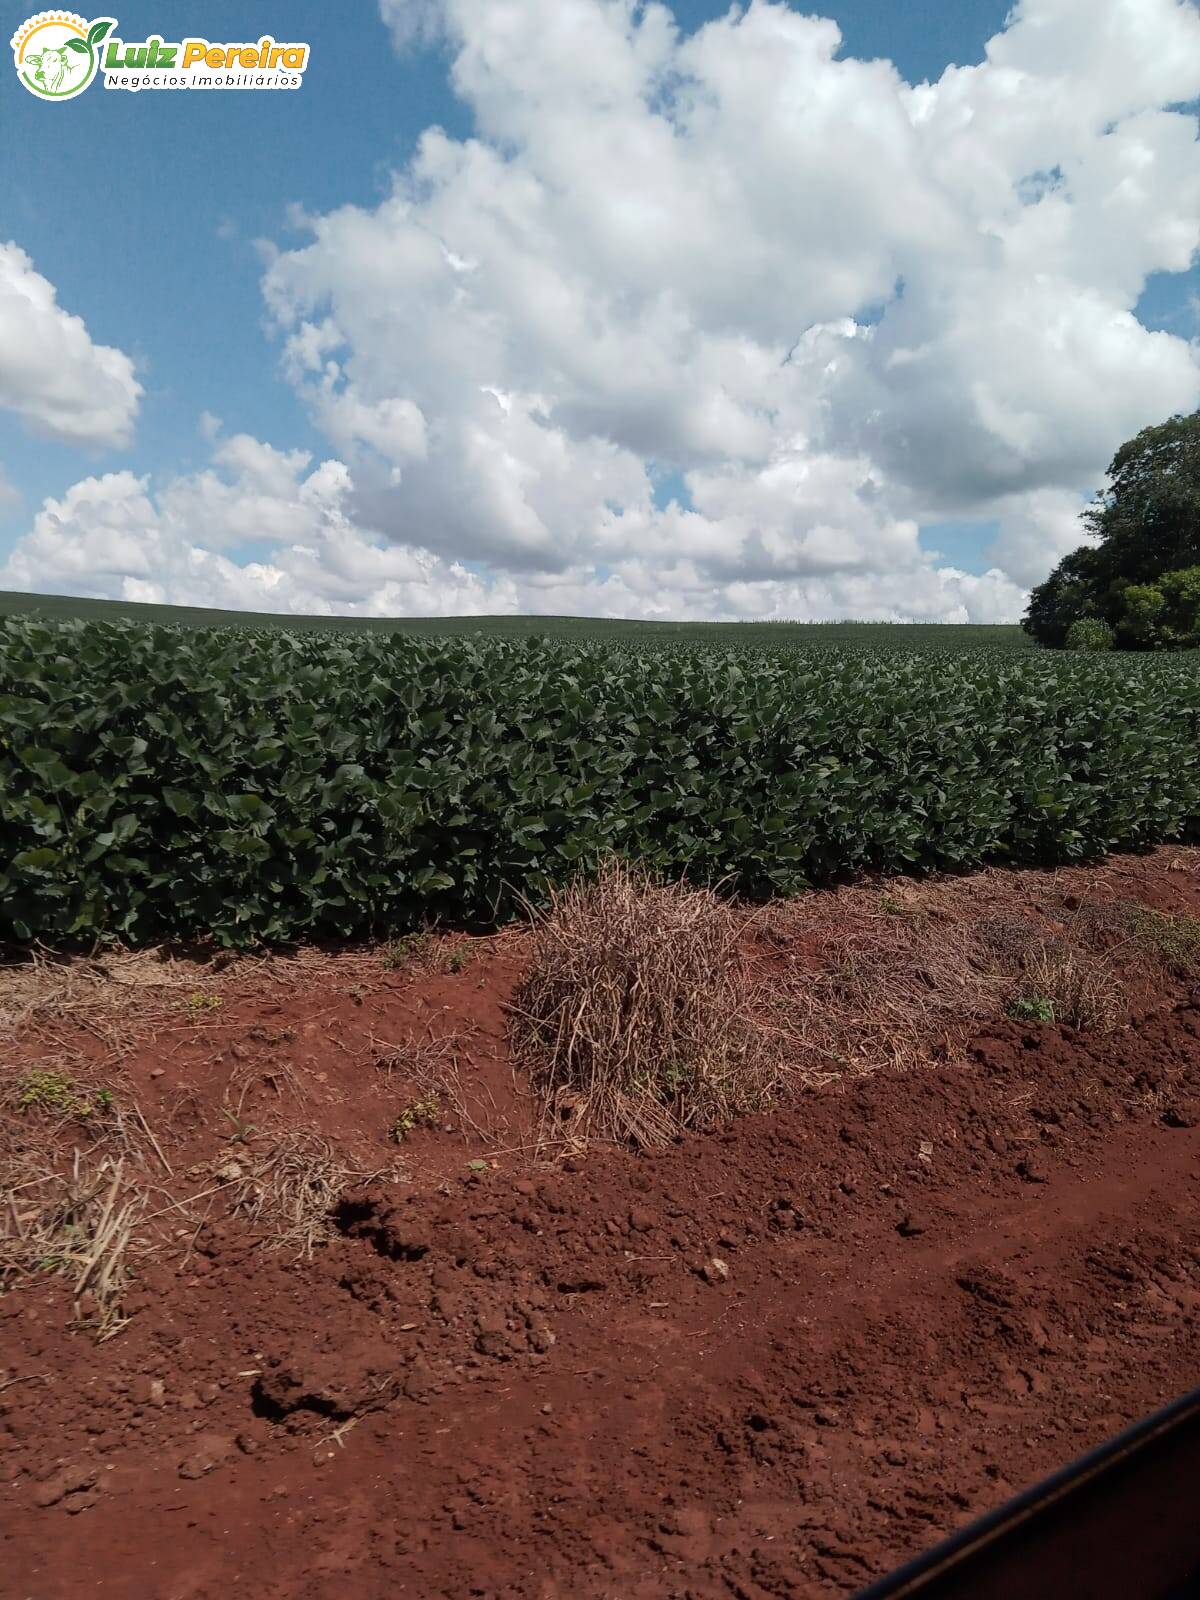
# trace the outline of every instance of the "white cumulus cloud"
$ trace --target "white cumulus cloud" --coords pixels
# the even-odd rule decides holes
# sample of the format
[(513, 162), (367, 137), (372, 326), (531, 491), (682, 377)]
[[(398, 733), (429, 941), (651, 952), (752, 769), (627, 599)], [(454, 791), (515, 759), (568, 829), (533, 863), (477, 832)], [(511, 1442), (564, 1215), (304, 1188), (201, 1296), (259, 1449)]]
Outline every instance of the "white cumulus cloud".
[(783, 578), (765, 561), (766, 576), (753, 576), (760, 566), (727, 558), (721, 579), (714, 581), (704, 518), (675, 506), (660, 514), (645, 507), (614, 543), (612, 567), (577, 562), (516, 574), (485, 574), (423, 546), (386, 540), (354, 519), (355, 485), (346, 463), (332, 458), (315, 465), (304, 451), (281, 451), (245, 434), (214, 442), (210, 464), (198, 472), (169, 478), (158, 485), (127, 470), (84, 478), (58, 499), (48, 498), (0, 571), (0, 588), (296, 614), (387, 616), (515, 613), (594, 614), (618, 617), (869, 617), (884, 620), (1004, 620), (1021, 593), (998, 569), (980, 578), (910, 559), (887, 578), (831, 558), (817, 576)]
[[(236, 609), (259, 609), (298, 614), (360, 613), (365, 615), (474, 613), (484, 610), (485, 586), (476, 575), (423, 549), (388, 545), (350, 520), (344, 507), (353, 485), (345, 464), (332, 459), (314, 466), (303, 451), (282, 451), (240, 434), (215, 445), (211, 465), (198, 473), (166, 480), (160, 487), (126, 470), (87, 478), (73, 485), (61, 499), (48, 499), (0, 571), (0, 588)], [(253, 556), (222, 547), (252, 539), (260, 547)]]
[(0, 405), (17, 413), (30, 428), (66, 443), (92, 447), (116, 447), (128, 444), (142, 393), (131, 359), (118, 349), (94, 343), (82, 319), (58, 305), (54, 286), (36, 271), (30, 257), (13, 242), (0, 243)]

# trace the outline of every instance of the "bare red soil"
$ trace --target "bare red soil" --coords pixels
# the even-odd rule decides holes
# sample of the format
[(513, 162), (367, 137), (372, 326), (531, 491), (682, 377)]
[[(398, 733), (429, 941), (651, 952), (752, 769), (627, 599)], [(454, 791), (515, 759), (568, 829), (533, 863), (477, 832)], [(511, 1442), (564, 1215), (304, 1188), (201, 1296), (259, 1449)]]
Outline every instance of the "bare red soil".
[[(136, 1097), (164, 1155), (152, 1250), (133, 1249), (125, 1327), (98, 1345), (60, 1275), (28, 1275), (0, 1300), (0, 1588), (20, 1600), (133, 1595), (172, 1600), (425, 1597), (797, 1600), (848, 1593), (1200, 1380), (1200, 988), (1177, 976), (1140, 991), (1131, 1021), (1109, 1034), (995, 1020), (934, 1068), (851, 1077), (799, 1092), (774, 1112), (643, 1155), (602, 1147), (558, 1162), (536, 1159), (532, 1109), (506, 1055), (504, 1008), (522, 969), (520, 936), (473, 944), (460, 972), (382, 967), (376, 954), (268, 965), (235, 977), (207, 1016), (172, 1016), (120, 1056), (120, 1085)], [(337, 1201), (335, 1228), (308, 1258), (276, 1248), (272, 1225), (230, 1209), (234, 1177), (286, 1128), (316, 1133), (362, 1174)], [(1102, 872), (1011, 876), (1007, 893), (1032, 903), (1045, 893), (1129, 897), (1173, 911), (1200, 910), (1200, 851), (1115, 862)], [(410, 1092), (401, 1044), (456, 1037), (463, 1102), (396, 1145), (388, 1131)], [(111, 1043), (66, 1017), (57, 1025), (61, 1048), (111, 1067)], [(988, 874), (980, 898), (1002, 898), (1001, 875)]]

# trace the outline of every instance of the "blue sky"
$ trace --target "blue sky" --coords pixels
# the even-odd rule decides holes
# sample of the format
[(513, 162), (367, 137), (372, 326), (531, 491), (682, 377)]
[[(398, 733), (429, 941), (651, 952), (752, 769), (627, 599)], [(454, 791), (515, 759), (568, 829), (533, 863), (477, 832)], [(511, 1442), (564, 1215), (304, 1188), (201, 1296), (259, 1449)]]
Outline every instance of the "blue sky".
[[(223, 438), (244, 433), (284, 450), (303, 449), (317, 462), (335, 452), (315, 419), (310, 390), (281, 375), (282, 332), (267, 319), (263, 286), (270, 250), (297, 251), (310, 236), (295, 214), (322, 217), (349, 205), (374, 212), (431, 124), (462, 141), (477, 131), (477, 106), (456, 97), (448, 77), (461, 40), (401, 53), (374, 4), (334, 7), (305, 0), (165, 5), (132, 0), (117, 7), (119, 35), (127, 39), (200, 33), (212, 39), (299, 38), (312, 45), (304, 87), (293, 93), (106, 93), (98, 83), (73, 102), (48, 106), (22, 91), (10, 72), (0, 83), (2, 238), (15, 241), (55, 289), (60, 307), (84, 320), (90, 340), (127, 353), (145, 390), (129, 445), (90, 450), (40, 434), (11, 413), (0, 412), (0, 462), (15, 493), (0, 508), (0, 558), (17, 543), (46, 496), (59, 496), (79, 478), (127, 469), (155, 480), (202, 471), (213, 445), (199, 425), (202, 412), (220, 418)], [(1009, 6), (990, 0), (833, 0), (821, 9), (843, 32), (842, 58), (889, 59), (908, 82), (936, 81), (947, 66), (979, 63), (987, 40), (1002, 28)], [(930, 516), (938, 496), (927, 496), (920, 545), (972, 574), (985, 571), (999, 522), (946, 494), (943, 516)], [(1145, 326), (1194, 339), (1200, 276), (1193, 271), (1151, 274), (1137, 312)], [(656, 502), (691, 506), (681, 459), (653, 465)], [(693, 31), (728, 10), (707, 0), (672, 0), (679, 27)], [(485, 562), (446, 535), (439, 556)], [(234, 560), (258, 548), (241, 540), (226, 552)]]

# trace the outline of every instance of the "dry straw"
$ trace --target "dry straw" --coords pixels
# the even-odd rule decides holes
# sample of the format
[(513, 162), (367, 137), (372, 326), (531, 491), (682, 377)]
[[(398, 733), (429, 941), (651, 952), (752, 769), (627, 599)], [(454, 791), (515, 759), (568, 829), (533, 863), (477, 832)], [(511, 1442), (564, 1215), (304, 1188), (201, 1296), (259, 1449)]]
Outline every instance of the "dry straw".
[(1123, 1021), (1128, 1008), (1128, 999), (1109, 962), (1062, 940), (1047, 939), (1039, 942), (1024, 959), (1016, 1000), (1043, 998), (1050, 1004), (1054, 1021), (1080, 1029), (1100, 1032), (1111, 1031)]
[(797, 931), (811, 953), (812, 964), (781, 972), (775, 985), (774, 1008), (800, 1079), (811, 1086), (886, 1068), (909, 1072), (953, 1051), (981, 1017), (996, 1014), (1004, 987), (968, 926), (944, 923), (923, 915), (881, 911), (871, 891), (850, 891), (796, 909)]
[(337, 1158), (331, 1144), (315, 1134), (299, 1131), (282, 1131), (266, 1151), (244, 1167), (235, 1161), (229, 1164), (238, 1171), (231, 1190), (234, 1210), (255, 1223), (269, 1246), (307, 1259), (332, 1233), (331, 1210), (351, 1180), (365, 1181), (368, 1175), (351, 1169)]
[(120, 1302), (128, 1283), (127, 1253), (144, 1198), (127, 1181), (123, 1161), (104, 1158), (97, 1161), (75, 1151), (68, 1172), (46, 1171), (29, 1176), (9, 1189), (6, 1210), (0, 1214), (0, 1282), (11, 1281), (40, 1270), (57, 1271), (71, 1278), (77, 1316), (89, 1321), (100, 1341), (113, 1336), (126, 1324)]
[(640, 868), (610, 859), (592, 882), (576, 884), (555, 895), (549, 910), (535, 917), (528, 974), (511, 1008), (514, 1045), (544, 1103), (547, 1136), (602, 1136), (652, 1148), (686, 1129), (706, 1126), (769, 1104), (781, 1073), (778, 1038), (757, 1021), (752, 978), (742, 949), (746, 920), (710, 891), (658, 882)]

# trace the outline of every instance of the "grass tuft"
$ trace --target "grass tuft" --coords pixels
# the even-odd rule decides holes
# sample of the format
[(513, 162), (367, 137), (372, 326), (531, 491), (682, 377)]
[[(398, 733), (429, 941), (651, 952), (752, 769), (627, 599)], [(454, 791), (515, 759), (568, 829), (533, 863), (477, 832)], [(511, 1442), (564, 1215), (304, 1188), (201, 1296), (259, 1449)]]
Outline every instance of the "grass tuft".
[(1200, 967), (1200, 917), (1188, 914), (1169, 914), (1139, 904), (1128, 907), (1129, 923), (1132, 935), (1138, 946), (1178, 976), (1189, 976)]
[(382, 956), (383, 964), (387, 970), (396, 970), (422, 960), (428, 955), (432, 942), (432, 936), (427, 930), (399, 938), (386, 946)]
[(512, 1008), (512, 1037), (557, 1136), (613, 1138), (647, 1148), (666, 1142), (684, 1129), (704, 1127), (769, 1104), (781, 1074), (777, 1040), (754, 1020), (751, 977), (741, 949), (744, 920), (710, 891), (660, 883), (639, 868), (610, 859), (593, 882), (577, 884), (556, 895), (548, 911), (536, 917), (528, 973)]
[[(1018, 991), (1009, 1006), (1009, 1016), (1017, 1015), (1019, 1006), (1024, 1020), (1052, 1021), (1078, 1029), (1103, 1032), (1118, 1026), (1125, 1016), (1128, 1000), (1109, 963), (1081, 948), (1055, 940), (1041, 940), (1024, 956)], [(1039, 1014), (1048, 1008), (1049, 1017)]]

